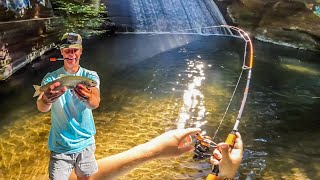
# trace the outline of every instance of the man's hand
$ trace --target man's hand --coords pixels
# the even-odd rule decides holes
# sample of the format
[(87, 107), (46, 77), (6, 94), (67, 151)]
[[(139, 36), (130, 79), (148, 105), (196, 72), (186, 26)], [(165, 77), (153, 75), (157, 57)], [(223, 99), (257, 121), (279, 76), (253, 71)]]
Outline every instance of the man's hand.
[(92, 89), (82, 84), (79, 84), (73, 89), (75, 93), (78, 97), (79, 99), (83, 101), (87, 101), (92, 95)]
[(193, 144), (189, 143), (190, 144), (182, 144), (185, 140), (189, 138), (189, 136), (201, 132), (201, 128), (189, 128), (185, 129), (179, 129), (173, 130), (166, 132), (155, 138), (145, 144), (149, 149), (150, 147), (149, 151), (155, 153), (156, 158), (162, 158), (173, 157), (178, 156), (184, 153), (194, 150), (194, 148)]
[[(56, 82), (49, 86), (49, 87), (44, 93), (44, 95), (43, 93), (41, 100), (42, 98), (43, 103), (47, 104), (51, 104), (55, 102), (62, 94), (64, 94), (67, 89), (66, 87), (60, 87), (60, 82)], [(60, 90), (57, 90), (58, 89)]]
[(243, 144), (240, 133), (236, 131), (236, 134), (237, 138), (236, 138), (234, 146), (232, 150), (227, 143), (222, 143), (218, 144), (218, 147), (214, 150), (213, 155), (210, 160), (212, 164), (219, 165), (219, 177), (221, 177), (234, 178), (239, 167), (243, 156)]

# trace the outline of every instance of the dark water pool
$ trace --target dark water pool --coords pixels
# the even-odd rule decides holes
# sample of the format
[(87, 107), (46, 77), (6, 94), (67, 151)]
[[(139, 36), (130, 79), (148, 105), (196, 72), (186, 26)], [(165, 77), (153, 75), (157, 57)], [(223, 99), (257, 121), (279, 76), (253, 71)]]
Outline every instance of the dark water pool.
[[(222, 37), (193, 35), (118, 35), (114, 37), (103, 37), (86, 41), (81, 64), (85, 67), (97, 71), (101, 79), (101, 91), (102, 101), (100, 107), (94, 111), (95, 121), (97, 130), (96, 139), (97, 148), (96, 155), (99, 158), (123, 151), (138, 144), (142, 143), (170, 129), (196, 126), (202, 128), (207, 134), (212, 136), (220, 122), (236, 83), (242, 66), (243, 46), (240, 40)], [(254, 42), (255, 50), (255, 60), (249, 96), (243, 115), (239, 129), (242, 134), (245, 145), (245, 156), (239, 172), (239, 179), (320, 179), (320, 144), (317, 139), (320, 134), (319, 130), (320, 84), (320, 72), (319, 53), (309, 52)], [(32, 84), (39, 84), (42, 78), (47, 72), (62, 66), (62, 62), (49, 62), (47, 57), (54, 56), (57, 52), (52, 52), (18, 72), (5, 82), (1, 82), (0, 121), (0, 179), (40, 179), (46, 177), (49, 153), (46, 146), (50, 123), (49, 113), (41, 113), (36, 110)], [(153, 161), (140, 167), (120, 179), (204, 179), (211, 168), (207, 161), (197, 162), (193, 161), (191, 153), (175, 159)], [(245, 78), (241, 82), (231, 107), (216, 137), (216, 141), (223, 141), (231, 130), (241, 101)]]

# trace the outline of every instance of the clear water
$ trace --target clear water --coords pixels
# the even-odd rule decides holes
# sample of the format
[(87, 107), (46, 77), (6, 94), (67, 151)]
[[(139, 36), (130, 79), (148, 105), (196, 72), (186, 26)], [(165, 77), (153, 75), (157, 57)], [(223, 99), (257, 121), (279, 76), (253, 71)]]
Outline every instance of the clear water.
[[(100, 158), (123, 151), (148, 140), (170, 129), (199, 126), (209, 135), (213, 135), (221, 119), (234, 88), (241, 69), (243, 52), (242, 43), (238, 40), (221, 37), (192, 35), (120, 35), (113, 37), (103, 37), (86, 41), (81, 64), (85, 67), (97, 71), (101, 79), (101, 93), (102, 101), (99, 108), (93, 111), (97, 130), (96, 139), (96, 158)], [(255, 42), (255, 61), (251, 89), (239, 129), (245, 143), (245, 155), (239, 173), (239, 179), (320, 179), (320, 145), (316, 139), (320, 134), (318, 130), (320, 126), (318, 112), (320, 101), (320, 65), (316, 62), (320, 54), (291, 49)], [(2, 98), (0, 104), (0, 179), (40, 179), (47, 178), (47, 167), (49, 156), (47, 141), (50, 124), (50, 114), (37, 112), (32, 84), (39, 84), (42, 78), (47, 72), (62, 66), (62, 62), (49, 62), (48, 58), (59, 52), (51, 52), (41, 60), (29, 65), (6, 81), (1, 83), (0, 93)], [(194, 162), (191, 153), (175, 159), (153, 161), (139, 167), (120, 179), (204, 179), (211, 167), (208, 161)], [(229, 112), (224, 121), (215, 141), (223, 141), (231, 130), (241, 101), (245, 79), (241, 82)]]

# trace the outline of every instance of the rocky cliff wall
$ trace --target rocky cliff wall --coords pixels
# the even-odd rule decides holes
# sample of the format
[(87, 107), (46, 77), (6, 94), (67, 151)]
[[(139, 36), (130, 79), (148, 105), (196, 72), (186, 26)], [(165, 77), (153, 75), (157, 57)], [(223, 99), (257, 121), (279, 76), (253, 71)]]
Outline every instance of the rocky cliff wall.
[(229, 24), (232, 24), (244, 29), (245, 31), (249, 32), (251, 36), (263, 41), (288, 46), (301, 49), (320, 51), (320, 1), (304, 0), (229, 0), (215, 0), (216, 2), (224, 13), (225, 17)]

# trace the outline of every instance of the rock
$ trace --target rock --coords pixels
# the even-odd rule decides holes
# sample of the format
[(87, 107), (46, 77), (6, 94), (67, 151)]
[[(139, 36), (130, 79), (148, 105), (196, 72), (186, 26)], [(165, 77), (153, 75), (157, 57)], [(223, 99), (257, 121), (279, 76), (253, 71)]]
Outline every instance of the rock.
[(312, 1), (294, 0), (267, 0), (269, 1), (261, 0), (218, 0), (216, 4), (223, 3), (224, 5), (219, 7), (227, 8), (226, 9), (227, 14), (225, 14), (228, 23), (235, 25), (247, 31), (257, 39), (264, 41), (296, 48), (320, 51), (320, 17), (314, 12), (312, 7), (318, 2), (313, 1), (313, 6), (309, 6)]

